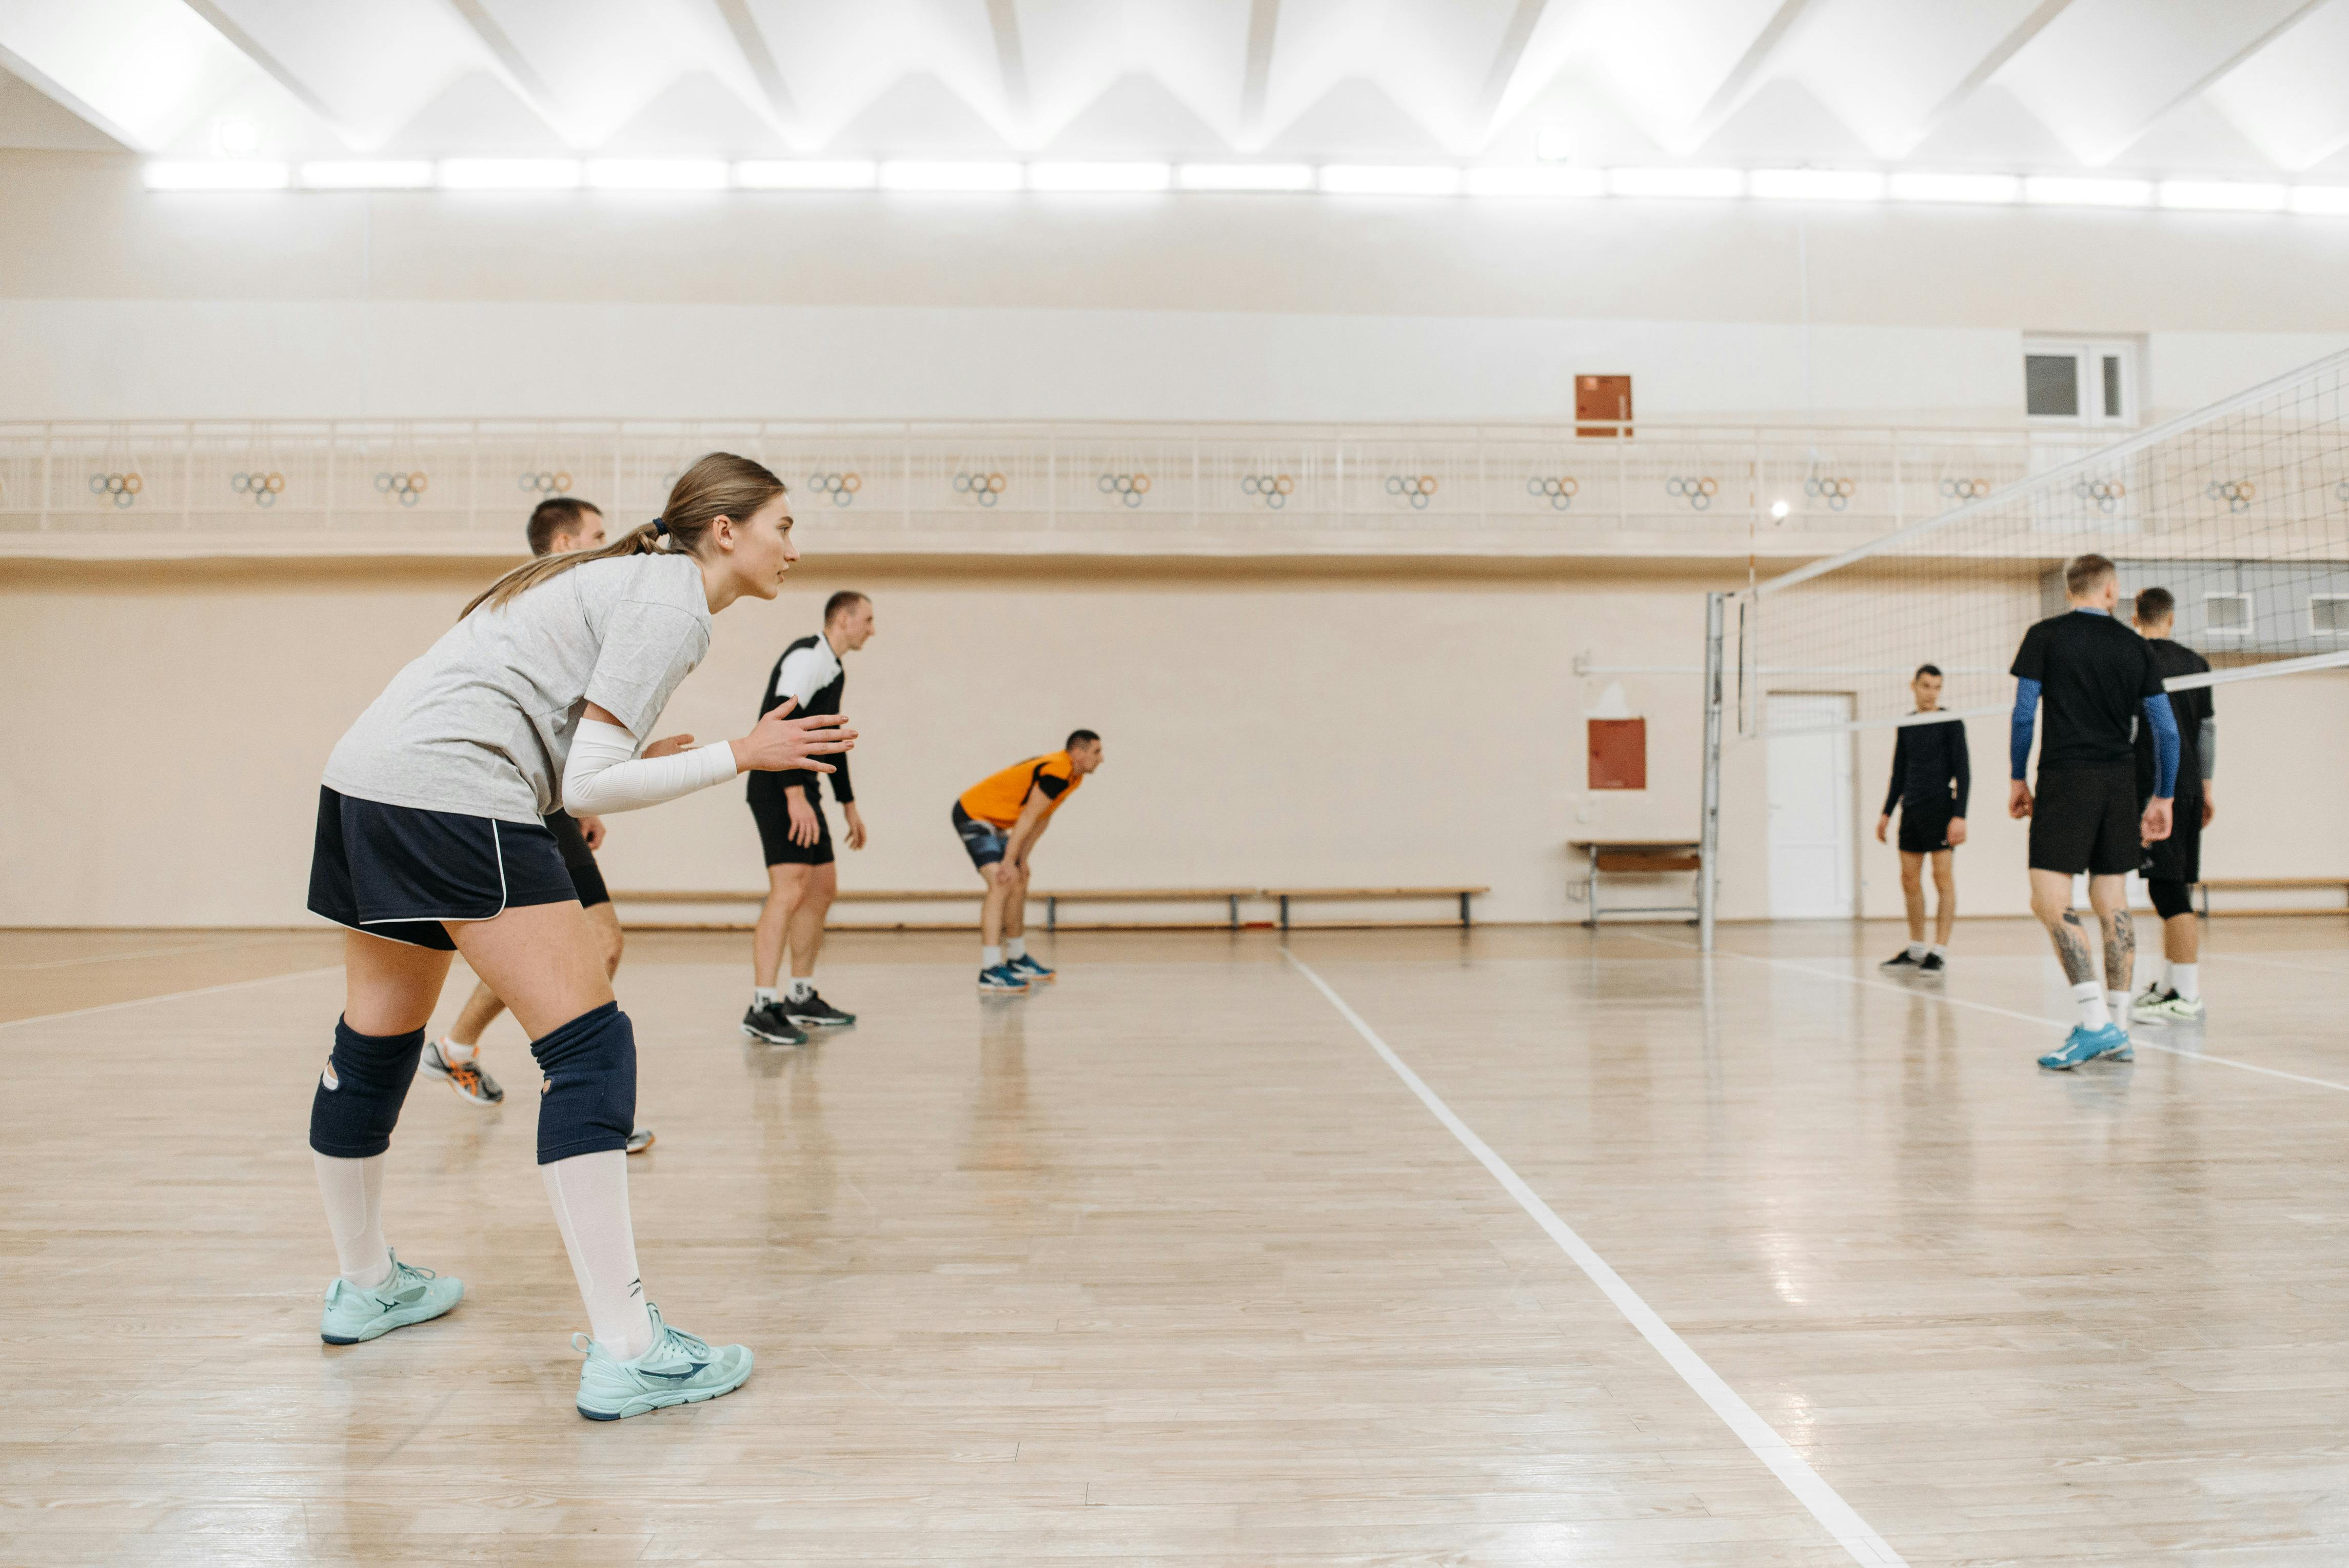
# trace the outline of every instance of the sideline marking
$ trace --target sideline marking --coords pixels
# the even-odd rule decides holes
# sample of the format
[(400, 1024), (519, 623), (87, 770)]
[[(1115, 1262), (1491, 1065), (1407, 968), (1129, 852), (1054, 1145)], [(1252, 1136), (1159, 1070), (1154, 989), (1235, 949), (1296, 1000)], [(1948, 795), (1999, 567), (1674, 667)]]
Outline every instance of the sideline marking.
[[(1919, 991), (1911, 987), (1832, 970), (1814, 968), (1800, 963), (1716, 949), (1717, 954), (1897, 995), (1925, 997), (1952, 1006), (1967, 1007), (2043, 1026), (2069, 1031), (2068, 1022), (1983, 1003)], [(2129, 1044), (2187, 1059), (2232, 1067), (2249, 1072), (2349, 1094), (2349, 1084), (2323, 1079), (2150, 1040), (2132, 1031)], [(1627, 931), (1633, 938), (1702, 954), (1695, 945)]]
[(253, 979), (123, 1001), (52, 1014), (37, 1015), (0, 1021), (0, 1029), (82, 1016), (160, 1003), (175, 1001), (343, 970), (342, 964), (294, 971)]
[(1692, 1390), (1776, 1476), (1857, 1563), (1881, 1568), (1906, 1568), (1905, 1561), (1809, 1466), (1807, 1462), (1680, 1337), (1611, 1267), (1525, 1182), (1503, 1159), (1469, 1129), (1322, 978), (1284, 946), (1283, 954), (1325, 997), (1439, 1120), (1588, 1277)]

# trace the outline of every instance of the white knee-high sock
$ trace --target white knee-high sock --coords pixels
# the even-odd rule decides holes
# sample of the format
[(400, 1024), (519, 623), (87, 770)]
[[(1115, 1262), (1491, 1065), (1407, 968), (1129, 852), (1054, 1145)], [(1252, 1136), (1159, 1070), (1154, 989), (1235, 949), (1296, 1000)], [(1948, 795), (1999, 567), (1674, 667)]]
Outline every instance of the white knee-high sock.
[(622, 1360), (634, 1360), (652, 1347), (653, 1329), (639, 1276), (629, 1211), (626, 1151), (614, 1150), (575, 1156), (539, 1167), (589, 1317), (592, 1336), (607, 1353)]
[(337, 1253), (339, 1272), (347, 1283), (367, 1289), (381, 1284), (391, 1271), (391, 1260), (380, 1222), (384, 1154), (354, 1160), (313, 1152), (321, 1193)]

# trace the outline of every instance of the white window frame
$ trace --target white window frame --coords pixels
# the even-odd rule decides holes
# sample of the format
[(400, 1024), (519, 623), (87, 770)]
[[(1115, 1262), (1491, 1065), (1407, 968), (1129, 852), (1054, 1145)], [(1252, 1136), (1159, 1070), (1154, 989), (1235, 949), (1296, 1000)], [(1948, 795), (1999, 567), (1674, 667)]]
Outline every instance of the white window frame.
[[(2033, 427), (2119, 428), (2138, 424), (2141, 406), (2139, 377), (2142, 356), (2140, 344), (2133, 338), (2026, 337), (2023, 342), (2024, 357), (2069, 356), (2075, 360), (2081, 412), (2074, 416), (2029, 415), (2026, 380), (2025, 420)], [(2105, 409), (2103, 360), (2116, 356), (2120, 362), (2118, 377), (2121, 407), (2116, 412)]]
[(2329, 638), (2349, 636), (2349, 626), (2328, 628), (2318, 624), (2317, 606), (2321, 603), (2342, 605), (2349, 604), (2349, 594), (2338, 593), (2312, 593), (2309, 603), (2309, 617), (2310, 630), (2313, 636)]
[[(2250, 638), (2256, 629), (2256, 608), (2253, 593), (2247, 592), (2228, 591), (2224, 592), (2206, 592), (2202, 596), (2204, 611), (2204, 635), (2214, 638)], [(2210, 614), (2210, 604), (2219, 600), (2239, 601), (2243, 606), (2243, 624), (2238, 626), (2220, 626)]]

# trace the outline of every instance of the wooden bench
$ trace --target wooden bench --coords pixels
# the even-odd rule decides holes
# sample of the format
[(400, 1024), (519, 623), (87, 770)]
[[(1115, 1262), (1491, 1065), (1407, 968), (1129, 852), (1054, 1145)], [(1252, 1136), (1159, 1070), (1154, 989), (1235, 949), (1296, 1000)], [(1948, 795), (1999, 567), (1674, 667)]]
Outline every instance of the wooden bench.
[[(2209, 897), (2212, 889), (2233, 891), (2340, 890), (2349, 900), (2349, 877), (2340, 876), (2262, 878), (2242, 877), (2204, 878), (2199, 885), (2201, 892), (2201, 913), (2207, 920), (2214, 913)], [(2349, 913), (2349, 902), (2341, 906), (2299, 906), (2228, 910), (2230, 915), (2290, 915)]]
[[(1257, 896), (1257, 888), (1177, 889), (1030, 890), (1029, 903), (1044, 902), (1047, 932), (1056, 932), (1060, 903), (1173, 903), (1196, 899), (1226, 902), (1230, 930), (1240, 927), (1239, 901)], [(663, 904), (760, 903), (767, 897), (765, 890), (735, 889), (716, 891), (615, 891), (611, 895), (616, 903)], [(835, 896), (835, 903), (871, 903), (980, 902), (985, 894), (984, 885), (975, 884), (960, 890), (916, 890), (841, 889)]]
[(1030, 891), (1030, 901), (1040, 897), (1046, 902), (1047, 933), (1057, 931), (1057, 912), (1061, 903), (1171, 903), (1195, 900), (1221, 900), (1227, 903), (1228, 928), (1237, 931), (1241, 926), (1239, 902), (1257, 896), (1258, 890), (1250, 887), (1216, 889), (1148, 889)]
[(1702, 845), (1694, 841), (1572, 841), (1568, 847), (1586, 851), (1588, 862), (1589, 913), (1583, 924), (1596, 928), (1603, 914), (1681, 914), (1693, 921), (1702, 915), (1694, 894), (1688, 904), (1616, 906), (1609, 908), (1602, 906), (1602, 878), (1607, 875), (1651, 875), (1692, 872), (1702, 874)]
[(1471, 899), (1490, 890), (1483, 886), (1443, 886), (1433, 887), (1264, 889), (1264, 896), (1278, 900), (1279, 910), (1279, 928), (1285, 932), (1291, 928), (1290, 901), (1361, 901), (1385, 899), (1457, 899), (1460, 925), (1464, 928), (1471, 924)]

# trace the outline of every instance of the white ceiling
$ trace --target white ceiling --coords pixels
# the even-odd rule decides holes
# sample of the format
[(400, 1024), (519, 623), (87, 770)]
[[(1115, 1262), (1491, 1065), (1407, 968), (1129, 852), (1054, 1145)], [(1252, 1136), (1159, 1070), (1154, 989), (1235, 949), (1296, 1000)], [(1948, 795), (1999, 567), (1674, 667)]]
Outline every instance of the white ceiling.
[(137, 151), (209, 157), (223, 120), (257, 126), (268, 158), (596, 152), (626, 156), (900, 155), (1517, 160), (1548, 130), (1582, 163), (1665, 161), (2233, 174), (2349, 170), (2349, 0), (0, 0), (0, 66), (48, 101), (0, 78), (0, 145), (77, 148), (103, 136)]

